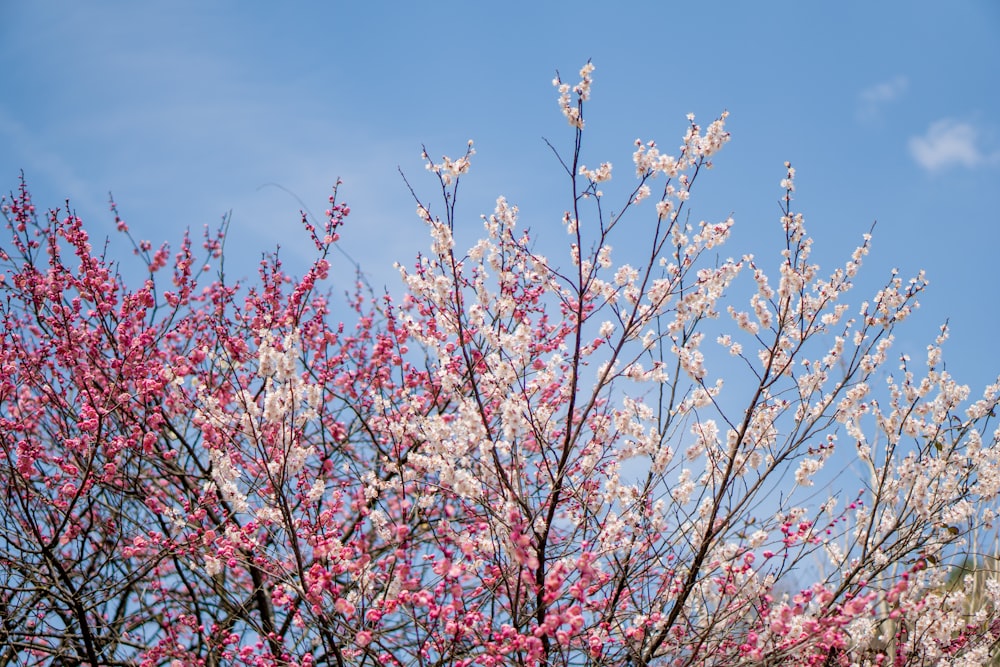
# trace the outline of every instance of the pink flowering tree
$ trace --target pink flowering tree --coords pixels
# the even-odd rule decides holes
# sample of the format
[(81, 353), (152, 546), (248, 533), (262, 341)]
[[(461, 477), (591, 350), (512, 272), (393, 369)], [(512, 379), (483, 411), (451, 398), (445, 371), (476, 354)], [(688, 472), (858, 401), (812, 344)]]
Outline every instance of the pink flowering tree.
[[(910, 315), (926, 282), (891, 275), (880, 291), (852, 307), (846, 300), (870, 243), (868, 234), (843, 265), (825, 273), (813, 262), (802, 215), (793, 209), (794, 169), (785, 164), (779, 251), (765, 258), (718, 259), (734, 220), (691, 223), (693, 186), (728, 139), (724, 114), (704, 128), (692, 118), (675, 155), (646, 140), (635, 142), (633, 180), (610, 206), (611, 163), (584, 164), (585, 115), (593, 66), (587, 63), (574, 86), (555, 79), (571, 142), (554, 160), (565, 172), (563, 231), (568, 242), (551, 258), (518, 222), (518, 209), (501, 197), (472, 248), (456, 248), (457, 189), (474, 153), (427, 163), (443, 195), (435, 204), (418, 197), (417, 213), (430, 232), (430, 249), (400, 271), (405, 287), (401, 298), (377, 297), (353, 278), (352, 322), (335, 323), (325, 282), (344, 287), (327, 259), (349, 210), (333, 196), (322, 224), (302, 217), (317, 259), (296, 279), (271, 255), (252, 286), (231, 282), (223, 270), (223, 233), (206, 233), (199, 250), (187, 236), (176, 251), (133, 242), (147, 278), (130, 287), (121, 275), (129, 268), (96, 249), (71, 208), (38, 213), (24, 185), (3, 203), (9, 234), (0, 249), (0, 665), (719, 665), (984, 664), (995, 654), (1000, 632), (996, 568), (955, 568), (987, 556), (1000, 486), (1000, 436), (990, 423), (1000, 397), (1000, 384), (975, 397), (943, 369), (946, 327), (917, 362), (893, 353), (894, 329)], [(633, 246), (639, 237), (643, 251), (619, 257), (613, 246)]]

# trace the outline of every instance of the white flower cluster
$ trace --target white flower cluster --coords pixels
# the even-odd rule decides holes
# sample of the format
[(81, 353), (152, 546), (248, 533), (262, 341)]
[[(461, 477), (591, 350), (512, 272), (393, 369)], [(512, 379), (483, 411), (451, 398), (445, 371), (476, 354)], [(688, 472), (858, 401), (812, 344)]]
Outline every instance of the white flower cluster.
[[(637, 141), (633, 157), (639, 182), (624, 209), (651, 196), (648, 180), (665, 177), (650, 233), (654, 253), (626, 263), (611, 232), (619, 218), (577, 204), (563, 215), (573, 270), (561, 272), (533, 253), (527, 232), (516, 235), (517, 209), (501, 198), (484, 224), (488, 236), (457, 257), (451, 225), (432, 221), (423, 205), (418, 211), (431, 226), (432, 252), (411, 272), (400, 270), (416, 306), (403, 320), (408, 334), (429, 352), (435, 384), (449, 399), (449, 413), (394, 416), (378, 426), (394, 440), (422, 443), (399, 472), (399, 486), (425, 478), (433, 488), (466, 500), (522, 509), (554, 501), (557, 513), (533, 513), (573, 527), (599, 555), (637, 553), (671, 562), (657, 595), (675, 596), (687, 586), (684, 618), (717, 620), (712, 611), (766, 594), (783, 567), (794, 569), (803, 557), (821, 552), (845, 581), (885, 595), (886, 567), (916, 555), (935, 558), (973, 521), (991, 522), (1000, 487), (1000, 432), (986, 433), (983, 423), (1000, 402), (1000, 383), (966, 409), (969, 393), (941, 368), (944, 333), (927, 351), (927, 374), (918, 380), (904, 362), (901, 377), (873, 389), (894, 345), (893, 327), (908, 316), (926, 282), (922, 274), (907, 283), (895, 275), (858, 316), (843, 302), (870, 247), (867, 233), (844, 266), (821, 276), (802, 214), (790, 209), (796, 171), (786, 163), (781, 224), (786, 238), (772, 280), (751, 254), (723, 260), (716, 252), (729, 238), (734, 221), (687, 223), (681, 216), (696, 176), (728, 140), (724, 113), (703, 132), (692, 118), (677, 156), (662, 154), (654, 142)], [(835, 515), (836, 496), (816, 506), (821, 473), (843, 436), (871, 478), (866, 495)], [(798, 600), (779, 601), (788, 618), (761, 633), (757, 646), (796, 637), (824, 617), (835, 594), (820, 587)], [(547, 532), (546, 518), (533, 520), (534, 535), (500, 517), (496, 529), (519, 566), (531, 564), (532, 541)], [(588, 63), (576, 88), (557, 80), (564, 117), (580, 131), (593, 68)], [(723, 301), (745, 267), (751, 275), (745, 311), (729, 305), (730, 321), (716, 323)], [(856, 600), (844, 620), (860, 638), (872, 631), (868, 598)], [(571, 176), (587, 178), (590, 195), (613, 174), (610, 162), (593, 169), (581, 165)], [(711, 372), (720, 358), (726, 366), (727, 391), (751, 387), (749, 404), (736, 403)], [(929, 584), (916, 576), (911, 600), (925, 600)], [(780, 485), (790, 485), (790, 496), (766, 497)], [(773, 502), (779, 507), (748, 518), (746, 514)], [(707, 349), (706, 335), (729, 354)], [(728, 381), (733, 367), (747, 374)]]
[(245, 513), (249, 511), (247, 496), (240, 487), (240, 480), (243, 475), (241, 469), (235, 465), (230, 455), (222, 450), (213, 448), (209, 450), (210, 459), (212, 463), (211, 472), (215, 487), (226, 502), (230, 504), (235, 513)]
[[(589, 99), (592, 80), (593, 64), (589, 62), (583, 66), (579, 72), (581, 79), (572, 89), (569, 84), (563, 83), (558, 75), (554, 78), (552, 83), (559, 90), (559, 105), (569, 124), (579, 130), (584, 129), (584, 122), (580, 109), (583, 102)], [(577, 105), (573, 105), (571, 97), (571, 90), (577, 97)]]
[(467, 146), (467, 150), (465, 155), (457, 159), (452, 159), (447, 156), (442, 156), (442, 162), (438, 163), (434, 163), (430, 158), (426, 150), (422, 150), (421, 157), (426, 162), (425, 168), (433, 173), (438, 175), (443, 185), (448, 186), (462, 175), (467, 174), (471, 166), (471, 156), (475, 154), (473, 141), (469, 140)]
[[(305, 423), (316, 418), (316, 410), (322, 403), (322, 387), (302, 380), (298, 367), (300, 354), (299, 339), (299, 331), (293, 331), (285, 336), (280, 347), (276, 347), (273, 335), (269, 330), (260, 333), (261, 341), (258, 351), (258, 374), (265, 379), (263, 410), (260, 414), (265, 423), (280, 424), (290, 417), (292, 426), (300, 427)], [(254, 416), (255, 410), (248, 405), (248, 416)]]
[(612, 176), (612, 164), (609, 162), (603, 162), (598, 169), (594, 170), (588, 169), (585, 165), (581, 165), (579, 169), (579, 174), (584, 176), (594, 183), (600, 183), (610, 180)]
[[(257, 353), (257, 376), (263, 379), (262, 391), (258, 392), (246, 388), (235, 391), (233, 406), (223, 405), (205, 384), (198, 383), (198, 407), (193, 420), (206, 434), (205, 440), (211, 465), (211, 481), (206, 483), (205, 492), (216, 491), (232, 512), (250, 515), (264, 526), (283, 522), (276, 495), (285, 484), (305, 475), (309, 502), (316, 503), (322, 498), (325, 482), (307, 467), (315, 449), (300, 442), (303, 427), (316, 416), (323, 399), (322, 387), (304, 381), (299, 370), (300, 351), (298, 331), (289, 332), (278, 344), (270, 330), (262, 330)], [(220, 442), (218, 433), (230, 433)], [(257, 493), (261, 489), (272, 489), (267, 493)]]

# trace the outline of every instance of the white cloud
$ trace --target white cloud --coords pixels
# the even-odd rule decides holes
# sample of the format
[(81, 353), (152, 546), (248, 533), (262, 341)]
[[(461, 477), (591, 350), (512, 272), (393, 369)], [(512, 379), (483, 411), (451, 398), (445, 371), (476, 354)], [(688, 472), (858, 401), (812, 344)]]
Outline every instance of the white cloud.
[(971, 123), (961, 122), (951, 119), (942, 119), (931, 124), (924, 135), (910, 138), (909, 143), (910, 154), (919, 165), (930, 172), (954, 166), (963, 166), (967, 168), (974, 168), (985, 164), (996, 163), (1000, 157), (1000, 153), (995, 152), (991, 153), (984, 152), (981, 131)]
[(872, 121), (878, 118), (881, 108), (900, 97), (908, 87), (908, 81), (907, 77), (900, 75), (890, 80), (873, 85), (863, 90), (859, 95), (858, 118), (863, 121)]

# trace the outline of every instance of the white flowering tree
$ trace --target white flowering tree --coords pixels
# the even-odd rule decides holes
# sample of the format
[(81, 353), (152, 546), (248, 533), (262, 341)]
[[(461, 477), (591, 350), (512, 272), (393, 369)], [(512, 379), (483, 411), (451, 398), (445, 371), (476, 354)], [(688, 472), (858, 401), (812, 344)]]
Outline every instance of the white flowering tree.
[[(0, 655), (2, 664), (283, 665), (498, 665), (985, 664), (1000, 638), (997, 581), (988, 568), (966, 576), (952, 566), (980, 555), (991, 533), (1000, 481), (1000, 435), (991, 426), (1000, 384), (975, 398), (943, 370), (944, 328), (919, 363), (893, 356), (893, 331), (912, 312), (925, 279), (891, 277), (871, 299), (851, 307), (846, 299), (869, 246), (868, 234), (844, 265), (825, 274), (813, 262), (802, 215), (793, 209), (794, 169), (785, 164), (781, 250), (774, 257), (715, 260), (735, 222), (689, 222), (694, 183), (726, 142), (725, 114), (703, 129), (692, 118), (676, 155), (637, 140), (633, 184), (613, 213), (601, 188), (613, 177), (610, 162), (591, 169), (581, 162), (593, 65), (585, 65), (575, 86), (555, 80), (572, 135), (571, 151), (558, 157), (568, 180), (563, 225), (570, 251), (556, 260), (540, 254), (504, 198), (484, 221), (484, 238), (464, 252), (455, 249), (456, 189), (475, 151), (437, 163), (424, 155), (444, 194), (442, 214), (421, 199), (417, 211), (431, 233), (430, 251), (401, 272), (406, 288), (401, 300), (356, 295), (354, 324), (334, 324), (318, 284), (329, 274), (328, 254), (348, 209), (332, 197), (324, 226), (305, 223), (320, 256), (300, 279), (290, 279), (274, 256), (252, 290), (206, 278), (187, 239), (174, 257), (170, 286), (160, 277), (170, 252), (135, 243), (150, 272), (142, 288), (130, 291), (107, 259), (95, 255), (78, 218), (53, 212), (40, 222), (25, 188), (4, 203), (12, 240), (4, 249), (0, 394)], [(640, 258), (615, 256), (616, 238), (644, 236)], [(823, 465), (856, 458), (861, 477), (830, 476)], [(208, 235), (203, 246), (210, 262), (221, 255), (221, 237)], [(843, 489), (819, 494), (815, 482), (825, 475)]]

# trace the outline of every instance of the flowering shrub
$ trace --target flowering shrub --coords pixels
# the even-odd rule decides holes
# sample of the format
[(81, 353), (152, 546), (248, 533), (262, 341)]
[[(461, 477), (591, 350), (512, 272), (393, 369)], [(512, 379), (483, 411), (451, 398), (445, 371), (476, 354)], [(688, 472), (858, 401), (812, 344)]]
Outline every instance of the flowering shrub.
[[(825, 274), (813, 262), (802, 215), (793, 209), (794, 169), (786, 163), (781, 227), (785, 241), (776, 258), (715, 259), (735, 222), (688, 222), (693, 185), (728, 139), (724, 114), (704, 128), (692, 118), (675, 155), (639, 139), (633, 154), (635, 183), (614, 211), (604, 203), (613, 165), (585, 166), (582, 147), (593, 66), (586, 64), (576, 85), (554, 81), (573, 137), (571, 153), (558, 157), (566, 172), (568, 256), (543, 257), (505, 198), (484, 221), (484, 238), (465, 251), (455, 249), (455, 191), (474, 154), (427, 164), (445, 196), (440, 216), (424, 201), (416, 209), (431, 236), (430, 250), (401, 271), (403, 298), (373, 297), (359, 283), (352, 301), (353, 323), (334, 323), (322, 283), (330, 278), (328, 255), (350, 210), (333, 196), (323, 225), (303, 219), (318, 256), (301, 278), (291, 278), (275, 254), (263, 262), (254, 286), (229, 282), (221, 268), (223, 233), (205, 233), (200, 252), (188, 236), (176, 251), (133, 242), (149, 276), (131, 288), (70, 210), (38, 213), (24, 185), (3, 204), (10, 235), (0, 251), (0, 494), (0, 663), (16, 665), (489, 665), (984, 664), (1000, 639), (996, 567), (963, 575), (951, 565), (977, 555), (995, 518), (1000, 480), (1000, 433), (991, 429), (1000, 383), (974, 398), (943, 369), (944, 327), (920, 363), (892, 357), (893, 331), (909, 316), (926, 281), (892, 275), (874, 297), (852, 308), (845, 300), (870, 245), (868, 234), (843, 266)], [(848, 456), (862, 464), (865, 478), (836, 477), (843, 492), (819, 495), (814, 484)], [(644, 254), (631, 264), (615, 257), (613, 241), (645, 235)]]

